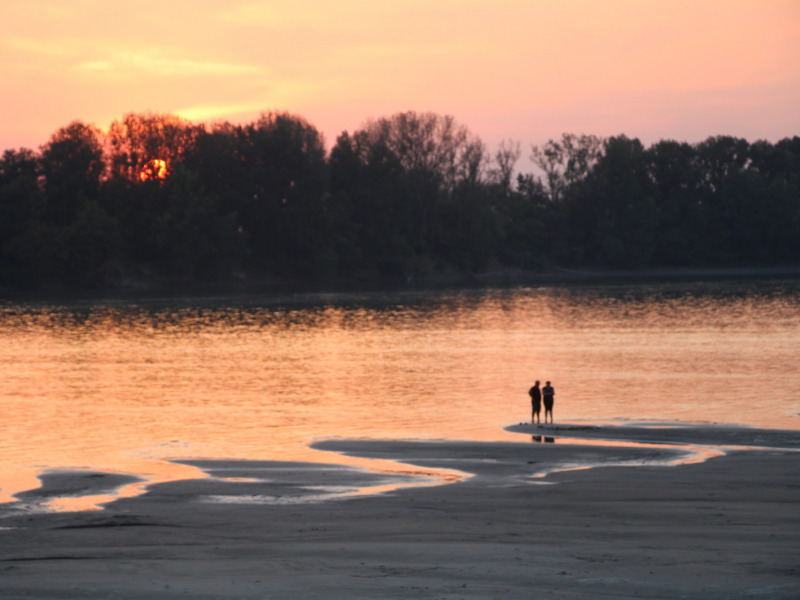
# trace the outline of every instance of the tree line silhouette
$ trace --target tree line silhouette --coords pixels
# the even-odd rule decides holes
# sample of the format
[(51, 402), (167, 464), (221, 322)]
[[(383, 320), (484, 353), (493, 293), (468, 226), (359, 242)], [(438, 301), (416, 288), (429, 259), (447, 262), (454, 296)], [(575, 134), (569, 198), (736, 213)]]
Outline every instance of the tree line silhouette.
[(506, 267), (534, 270), (568, 267), (614, 269), (665, 267), (719, 267), (796, 264), (800, 259), (800, 136), (773, 143), (718, 136), (693, 145), (665, 139), (646, 148), (638, 139), (567, 134), (529, 151), (538, 172), (514, 175), (523, 150), (518, 142), (504, 141), (492, 154), (481, 140), (450, 116), (410, 112), (368, 121), (358, 131), (342, 133), (327, 153), (321, 133), (301, 116), (271, 111), (250, 124), (195, 124), (171, 115), (133, 112), (112, 123), (107, 134), (78, 120), (60, 129), (39, 149), (5, 150), (0, 161), (0, 285), (7, 288), (52, 283), (80, 286), (113, 286), (135, 281), (191, 282), (212, 279), (273, 277), (294, 280), (347, 278), (367, 280), (477, 271)]

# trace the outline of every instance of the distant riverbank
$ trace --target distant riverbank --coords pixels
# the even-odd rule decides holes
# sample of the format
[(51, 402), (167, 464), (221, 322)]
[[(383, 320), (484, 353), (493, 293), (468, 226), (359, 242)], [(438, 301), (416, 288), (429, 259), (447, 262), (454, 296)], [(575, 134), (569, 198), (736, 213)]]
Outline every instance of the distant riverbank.
[(770, 278), (781, 279), (800, 279), (800, 266), (712, 268), (708, 267), (629, 270), (601, 270), (574, 268), (557, 268), (534, 270), (503, 268), (473, 273), (452, 271), (415, 276), (359, 278), (339, 278), (323, 280), (309, 280), (269, 277), (253, 274), (199, 282), (170, 281), (154, 277), (128, 277), (114, 285), (83, 288), (53, 284), (24, 288), (0, 287), (0, 298), (8, 300), (19, 299), (42, 299), (50, 297), (131, 297), (159, 295), (203, 296), (221, 294), (296, 293), (428, 288), (450, 288), (484, 286), (581, 284), (689, 281), (716, 281)]

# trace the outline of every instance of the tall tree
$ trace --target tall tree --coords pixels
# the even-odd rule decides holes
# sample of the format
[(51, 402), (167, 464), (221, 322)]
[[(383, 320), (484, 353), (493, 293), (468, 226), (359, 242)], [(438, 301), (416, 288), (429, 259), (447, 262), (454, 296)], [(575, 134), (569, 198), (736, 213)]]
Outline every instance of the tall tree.
[(279, 273), (302, 273), (312, 275), (328, 268), (325, 247), (328, 235), (324, 201), (327, 181), (327, 167), (323, 136), (317, 129), (302, 117), (283, 112), (263, 113), (258, 121), (244, 128), (240, 150), (247, 190), (242, 207), (242, 225), (248, 234), (255, 258), (260, 267)]
[(48, 217), (52, 223), (65, 227), (75, 219), (80, 209), (88, 202), (95, 202), (99, 194), (101, 180), (105, 167), (100, 131), (94, 126), (75, 121), (67, 126), (59, 129), (41, 149), (40, 162), (40, 169), (44, 184), (44, 189), (48, 204)]
[(421, 253), (436, 252), (439, 223), (439, 210), (443, 197), (454, 189), (461, 174), (477, 168), (475, 161), (477, 151), (476, 138), (450, 115), (443, 116), (432, 113), (420, 113), (408, 111), (377, 120), (369, 121), (356, 135), (363, 138), (368, 146), (384, 146), (399, 162), (407, 174), (411, 194), (409, 198), (419, 234), (417, 251)]
[(18, 150), (6, 150), (0, 158), (0, 281), (6, 284), (27, 283), (43, 275), (52, 276), (57, 270), (54, 261), (57, 253), (47, 251), (53, 245), (48, 242), (48, 237), (52, 238), (42, 224), (45, 212), (45, 204), (44, 195), (38, 183), (38, 156), (33, 150), (22, 148)]
[(202, 128), (192, 125), (189, 121), (173, 115), (152, 113), (129, 113), (123, 119), (112, 122), (107, 137), (109, 161), (109, 173), (111, 178), (129, 182), (141, 181), (152, 178), (163, 179), (170, 171), (174, 162), (182, 161), (190, 151), (199, 132)]
[(42, 192), (38, 182), (38, 156), (34, 151), (26, 148), (21, 148), (17, 150), (5, 150), (0, 160), (0, 247), (9, 239), (17, 235), (27, 227), (32, 221), (42, 219), (44, 215), (45, 204)]
[(512, 180), (515, 166), (521, 155), (520, 143), (512, 140), (502, 140), (499, 145), (494, 155), (494, 168), (490, 171), (490, 175), (493, 182), (499, 185), (504, 194), (510, 194), (512, 190)]
[(570, 201), (570, 213), (573, 248), (582, 253), (575, 256), (583, 264), (596, 264), (600, 266), (629, 267), (642, 267), (648, 265), (654, 252), (658, 215), (646, 166), (644, 147), (638, 139), (630, 139), (625, 136), (616, 136), (605, 141), (603, 152), (588, 178), (583, 182), (579, 191)]
[(708, 192), (712, 194), (720, 190), (724, 184), (727, 177), (743, 170), (749, 161), (749, 144), (747, 140), (730, 136), (715, 136), (709, 138), (697, 145), (696, 151), (700, 168), (706, 177), (704, 183)]
[(330, 188), (333, 219), (338, 233), (337, 248), (343, 271), (347, 274), (366, 274), (372, 272), (393, 276), (405, 274), (414, 253), (415, 241), (419, 233), (409, 204), (410, 183), (405, 169), (396, 155), (383, 141), (370, 139), (364, 130), (351, 135), (345, 132), (339, 136), (330, 156)]
[(544, 173), (548, 191), (552, 202), (556, 203), (562, 200), (566, 191), (586, 177), (597, 162), (602, 152), (603, 140), (592, 135), (563, 134), (561, 141), (550, 140), (541, 147), (533, 145), (531, 159)]
[(646, 153), (647, 170), (653, 185), (653, 191), (659, 210), (659, 225), (654, 254), (654, 262), (661, 265), (678, 266), (690, 265), (698, 258), (697, 251), (698, 240), (702, 234), (699, 221), (701, 206), (700, 189), (703, 184), (704, 177), (699, 167), (695, 147), (687, 143), (682, 143), (670, 140), (663, 140), (649, 147)]

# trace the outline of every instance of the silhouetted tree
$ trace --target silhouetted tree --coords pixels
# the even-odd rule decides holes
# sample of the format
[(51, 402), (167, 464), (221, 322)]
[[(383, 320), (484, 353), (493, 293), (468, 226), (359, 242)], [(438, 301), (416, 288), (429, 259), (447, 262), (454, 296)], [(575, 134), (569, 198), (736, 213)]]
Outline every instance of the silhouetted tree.
[[(349, 246), (364, 257), (363, 266), (374, 268), (383, 273), (407, 276), (416, 271), (434, 268), (438, 261), (452, 259), (457, 253), (461, 262), (467, 254), (476, 254), (457, 240), (475, 228), (471, 222), (490, 204), (489, 195), (482, 189), (486, 158), (484, 145), (452, 117), (409, 111), (381, 119), (369, 121), (357, 132), (340, 136), (331, 154), (331, 190), (334, 198), (355, 225), (347, 239), (358, 240)], [(472, 246), (481, 246), (481, 241), (473, 236)], [(487, 231), (492, 223), (484, 221)]]
[(639, 141), (620, 136), (610, 138), (604, 142), (602, 152), (598, 157), (596, 165), (586, 177), (574, 183), (564, 201), (568, 210), (570, 262), (577, 264), (620, 267), (641, 266), (648, 262), (652, 251), (650, 247), (656, 223), (653, 217), (655, 209), (653, 200), (649, 195), (648, 185), (649, 181), (644, 160), (644, 149)]
[(510, 194), (512, 190), (512, 180), (515, 166), (521, 155), (521, 150), (519, 142), (508, 140), (503, 140), (496, 151), (494, 157), (494, 163), (495, 167), (490, 171), (490, 177), (492, 182), (500, 186), (501, 192), (505, 194)]
[(254, 259), (260, 267), (276, 274), (302, 274), (306, 276), (318, 276), (331, 268), (332, 257), (328, 254), (329, 240), (325, 202), (327, 178), (327, 167), (323, 138), (320, 132), (303, 118), (287, 113), (263, 113), (257, 122), (244, 128), (240, 149), (247, 189), (241, 209), (242, 225), (249, 237)]
[[(32, 150), (23, 148), (18, 150), (5, 150), (0, 161), (0, 281), (5, 284), (28, 283), (40, 276), (53, 276), (57, 270), (54, 262), (56, 251), (48, 252), (48, 232), (44, 230), (45, 197), (38, 183), (38, 157)], [(40, 254), (46, 264), (40, 267)]]
[(41, 150), (6, 150), (0, 158), (0, 286), (57, 282), (83, 286), (112, 284), (126, 273), (169, 281), (186, 281), (245, 273), (304, 279), (341, 275), (355, 277), (406, 277), (450, 269), (465, 272), (502, 267), (545, 268), (557, 265), (606, 268), (794, 263), (800, 259), (800, 136), (773, 143), (717, 135), (694, 145), (665, 140), (646, 148), (636, 139), (567, 134), (531, 151), (540, 173), (514, 176), (520, 144), (504, 140), (491, 157), (482, 141), (449, 116), (409, 111), (370, 121), (353, 133), (342, 133), (327, 157), (321, 133), (303, 118), (285, 112), (264, 113), (253, 124), (200, 126), (170, 115), (132, 113), (113, 123), (105, 138), (95, 127), (77, 121), (57, 130)]
[(333, 221), (338, 234), (337, 247), (342, 269), (345, 273), (369, 276), (373, 272), (390, 276), (404, 275), (410, 268), (417, 236), (415, 219), (409, 203), (410, 183), (407, 172), (394, 152), (381, 140), (372, 141), (364, 130), (351, 135), (346, 132), (339, 136), (330, 156), (330, 186)]
[(561, 201), (566, 191), (577, 184), (587, 176), (596, 163), (602, 151), (602, 140), (596, 136), (590, 135), (563, 134), (560, 142), (549, 140), (543, 147), (532, 146), (531, 160), (544, 172), (546, 180), (546, 186), (552, 202), (556, 203)]
[(44, 215), (45, 207), (44, 196), (38, 184), (38, 159), (35, 153), (29, 149), (22, 148), (18, 150), (5, 150), (0, 160), (0, 246), (26, 228), (32, 221), (42, 219)]
[(566, 215), (561, 204), (553, 204), (540, 178), (530, 174), (520, 174), (517, 178), (516, 190), (509, 195), (499, 210), (501, 221), (500, 229), (501, 239), (498, 244), (498, 258), (503, 264), (528, 269), (537, 269), (566, 260), (563, 251), (566, 229), (564, 225)]
[(694, 147), (686, 143), (665, 140), (652, 145), (646, 153), (647, 170), (653, 185), (653, 192), (659, 211), (659, 224), (653, 260), (656, 264), (678, 266), (691, 264), (697, 259), (696, 244), (698, 237), (702, 235), (699, 222), (700, 206), (700, 197), (699, 192), (703, 179), (696, 156), (696, 151)]
[(418, 236), (414, 241), (415, 253), (424, 254), (435, 253), (437, 248), (439, 207), (444, 196), (452, 191), (459, 180), (459, 175), (469, 170), (474, 163), (476, 149), (475, 140), (466, 127), (457, 123), (452, 116), (443, 116), (432, 113), (420, 113), (408, 111), (388, 117), (368, 122), (358, 135), (364, 138), (367, 145), (376, 146), (382, 145), (397, 159), (404, 170), (409, 184), (409, 208), (412, 212)]
[(164, 161), (165, 175), (171, 170), (173, 163), (182, 161), (190, 151), (201, 128), (193, 125), (188, 121), (174, 115), (150, 113), (129, 113), (122, 119), (111, 123), (107, 137), (109, 174), (112, 179), (134, 182), (153, 177), (152, 173), (148, 178), (148, 165), (151, 173), (161, 171), (152, 161)]

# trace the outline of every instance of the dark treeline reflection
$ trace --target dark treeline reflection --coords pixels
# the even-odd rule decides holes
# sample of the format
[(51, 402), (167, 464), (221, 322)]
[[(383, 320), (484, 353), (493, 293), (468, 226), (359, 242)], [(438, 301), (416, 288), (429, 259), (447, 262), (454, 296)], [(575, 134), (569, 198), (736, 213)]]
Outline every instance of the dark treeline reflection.
[(266, 113), (251, 124), (197, 125), (170, 115), (132, 113), (113, 123), (107, 134), (79, 121), (60, 129), (38, 150), (5, 150), (0, 161), (0, 285), (10, 287), (48, 283), (109, 286), (149, 280), (189, 282), (210, 279), (273, 277), (291, 279), (357, 278), (367, 280), (504, 268), (545, 269), (554, 267), (621, 268), (765, 265), (796, 263), (800, 258), (800, 136), (773, 143), (720, 136), (695, 144), (664, 140), (646, 148), (638, 139), (571, 135), (529, 149), (538, 174), (514, 175), (523, 152), (518, 142), (505, 142), (494, 152), (450, 116), (409, 112), (367, 122), (359, 131), (342, 133), (327, 153), (321, 133), (303, 118), (287, 113)]

